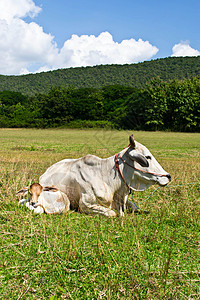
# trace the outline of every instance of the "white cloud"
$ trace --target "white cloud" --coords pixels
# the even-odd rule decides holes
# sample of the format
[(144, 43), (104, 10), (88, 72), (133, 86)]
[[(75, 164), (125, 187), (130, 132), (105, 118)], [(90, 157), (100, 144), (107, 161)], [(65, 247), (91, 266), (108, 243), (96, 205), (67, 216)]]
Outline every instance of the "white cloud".
[(36, 22), (27, 23), (20, 18), (27, 16), (35, 16), (41, 9), (35, 5), (32, 0), (1, 0), (0, 3), (0, 74), (15, 74), (28, 73), (29, 69), (32, 64), (51, 64), (54, 59), (58, 54), (58, 50), (53, 36), (44, 32), (42, 27), (35, 23)]
[(30, 0), (0, 0), (0, 74), (26, 74), (32, 71), (36, 71), (40, 72), (46, 70), (50, 70), (58, 68), (85, 66), (91, 66), (101, 64), (118, 64), (133, 63), (149, 59), (157, 53), (158, 49), (147, 41), (140, 39), (137, 41), (134, 39), (124, 40), (120, 43), (114, 41), (112, 35), (108, 32), (103, 32), (98, 36), (90, 35), (84, 35), (80, 36), (74, 35), (66, 41), (61, 49), (58, 48), (52, 35), (44, 32), (43, 28), (34, 22), (28, 23), (22, 19), (27, 16), (34, 17), (41, 11), (41, 8), (35, 5), (34, 1)]
[(54, 59), (58, 54), (58, 50), (53, 40), (53, 36), (49, 34), (44, 33), (42, 28), (37, 24), (33, 22), (29, 24), (20, 19), (15, 19), (8, 24), (5, 20), (0, 20), (0, 73), (7, 74), (17, 74), (21, 73), (22, 69), (27, 68), (32, 64), (38, 63), (42, 64), (46, 63), (51, 64)]
[(177, 45), (176, 43), (172, 49), (172, 56), (178, 57), (179, 56), (185, 57), (186, 56), (198, 56), (200, 55), (200, 51), (194, 49), (190, 46), (188, 42), (182, 42), (178, 44)]
[(0, 19), (6, 20), (8, 22), (15, 18), (21, 18), (27, 16), (33, 17), (37, 15), (41, 10), (41, 8), (35, 5), (35, 3), (31, 0), (1, 0), (0, 3)]
[(59, 57), (58, 67), (62, 65), (63, 63), (67, 66), (71, 66), (75, 67), (80, 66), (91, 66), (99, 64), (118, 64), (133, 63), (149, 59), (158, 52), (158, 49), (147, 41), (140, 39), (137, 41), (133, 39), (124, 40), (120, 43), (114, 41), (112, 35), (108, 32), (103, 32), (96, 37), (93, 35), (81, 35), (83, 36), (72, 35), (71, 39), (67, 40), (64, 45), (60, 52)]

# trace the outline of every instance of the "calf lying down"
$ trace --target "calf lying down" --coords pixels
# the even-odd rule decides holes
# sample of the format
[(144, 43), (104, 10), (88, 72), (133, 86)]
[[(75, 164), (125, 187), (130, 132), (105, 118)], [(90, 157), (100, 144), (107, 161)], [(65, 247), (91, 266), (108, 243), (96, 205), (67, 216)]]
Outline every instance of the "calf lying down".
[(65, 212), (67, 212), (70, 208), (70, 203), (68, 198), (67, 195), (58, 190), (57, 188), (53, 187), (43, 187), (38, 183), (33, 183), (31, 186), (24, 188), (19, 191), (18, 191), (16, 195), (20, 198), (27, 195), (27, 199), (21, 199), (19, 200), (19, 204), (24, 205), (26, 202), (26, 207), (32, 210), (36, 213), (44, 213), (44, 212), (48, 214), (59, 214)]

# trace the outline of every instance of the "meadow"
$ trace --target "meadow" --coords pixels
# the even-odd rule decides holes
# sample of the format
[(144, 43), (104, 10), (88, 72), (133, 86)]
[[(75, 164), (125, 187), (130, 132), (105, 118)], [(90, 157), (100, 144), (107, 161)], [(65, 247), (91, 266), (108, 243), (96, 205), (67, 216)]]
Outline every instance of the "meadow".
[(169, 186), (154, 190), (159, 186), (154, 186), (143, 192), (138, 192), (134, 194), (135, 203), (140, 207), (141, 212), (148, 210), (149, 214), (126, 214), (125, 217), (107, 218), (100, 216), (90, 216), (71, 211), (62, 215), (35, 215), (24, 207), (18, 205), (18, 201), (15, 195), (17, 190), (34, 182), (38, 182), (39, 177), (51, 164), (64, 158), (76, 158), (90, 153), (104, 158), (115, 154), (128, 145), (128, 137), (131, 132), (123, 131), (49, 129), (45, 130), (27, 129), (0, 129), (0, 289), (0, 299), (125, 299), (199, 299), (200, 287), (200, 263), (199, 259), (200, 247), (199, 209), (200, 199), (200, 133), (146, 132), (139, 131), (134, 133), (136, 140), (147, 146), (166, 171), (171, 174), (172, 180)]

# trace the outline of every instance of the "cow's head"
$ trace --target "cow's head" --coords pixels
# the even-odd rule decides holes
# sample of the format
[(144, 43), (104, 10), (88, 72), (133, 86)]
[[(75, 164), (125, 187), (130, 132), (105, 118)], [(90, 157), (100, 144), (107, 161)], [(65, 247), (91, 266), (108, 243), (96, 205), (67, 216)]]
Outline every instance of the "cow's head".
[(135, 163), (134, 164), (135, 170), (134, 170), (131, 182), (131, 186), (135, 189), (139, 191), (147, 189), (147, 188), (153, 184), (157, 183), (161, 186), (164, 186), (168, 184), (171, 180), (171, 176), (164, 170), (151, 153), (146, 147), (136, 141), (135, 140), (133, 135), (131, 135), (130, 138), (130, 145), (126, 153), (126, 155), (128, 155), (129, 160), (130, 160)]

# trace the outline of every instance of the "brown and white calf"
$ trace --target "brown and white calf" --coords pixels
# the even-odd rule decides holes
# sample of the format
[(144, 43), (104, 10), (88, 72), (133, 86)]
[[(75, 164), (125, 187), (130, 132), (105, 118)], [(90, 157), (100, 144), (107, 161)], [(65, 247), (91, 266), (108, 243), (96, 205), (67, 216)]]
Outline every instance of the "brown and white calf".
[(70, 203), (68, 198), (67, 195), (58, 190), (57, 188), (53, 187), (43, 187), (38, 183), (34, 183), (28, 187), (24, 188), (19, 191), (15, 194), (19, 197), (27, 195), (27, 199), (23, 199), (18, 202), (23, 205), (25, 202), (27, 207), (31, 210), (32, 210), (36, 213), (45, 213), (43, 212), (50, 214), (59, 214), (68, 211), (70, 207)]

